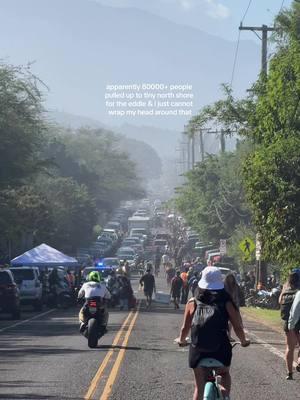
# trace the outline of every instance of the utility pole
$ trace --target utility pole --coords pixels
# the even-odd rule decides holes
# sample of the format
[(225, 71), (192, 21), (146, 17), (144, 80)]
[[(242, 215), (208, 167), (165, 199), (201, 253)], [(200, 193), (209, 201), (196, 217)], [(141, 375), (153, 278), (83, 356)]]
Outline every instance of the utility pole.
[(204, 160), (204, 144), (203, 135), (203, 131), (204, 130), (200, 129), (199, 140), (200, 153), (201, 157), (201, 162), (205, 161)]
[(226, 147), (225, 134), (223, 130), (221, 130), (220, 137), (220, 147), (221, 153), (224, 153), (226, 149)]
[(187, 143), (186, 142), (187, 148), (187, 164), (186, 171), (189, 171), (190, 170), (191, 158), (191, 139), (189, 136)]
[[(268, 27), (267, 25), (263, 25), (260, 27), (250, 27), (252, 26), (245, 27), (241, 24), (238, 30), (250, 30), (254, 32), (259, 38), (262, 42), (261, 63), (261, 73), (266, 77), (268, 72), (267, 65), (267, 52), (268, 32), (272, 32), (276, 29), (273, 27)], [(260, 256), (256, 263), (256, 287), (258, 288), (265, 287), (267, 283), (267, 264), (265, 260), (261, 260)], [(262, 37), (260, 37), (256, 32), (262, 32)]]
[[(268, 33), (273, 31), (276, 29), (273, 27), (269, 27), (266, 25), (262, 25), (261, 27), (249, 26), (243, 26), (241, 22), (239, 29), (240, 30), (249, 30), (255, 33), (259, 38), (262, 42), (261, 64), (261, 72), (265, 75), (267, 75), (267, 51)], [(261, 37), (256, 33), (258, 32), (262, 32), (262, 37)]]
[(195, 139), (194, 132), (191, 138), (191, 169), (193, 169), (195, 165)]

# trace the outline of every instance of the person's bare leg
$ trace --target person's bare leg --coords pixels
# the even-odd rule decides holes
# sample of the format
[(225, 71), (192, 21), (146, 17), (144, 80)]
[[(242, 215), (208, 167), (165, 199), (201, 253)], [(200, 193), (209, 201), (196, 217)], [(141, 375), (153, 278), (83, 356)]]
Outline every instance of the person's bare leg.
[(193, 398), (193, 400), (202, 400), (204, 392), (205, 382), (205, 370), (202, 368), (195, 368), (194, 370), (193, 368), (195, 383), (195, 388)]
[(228, 366), (223, 368), (219, 368), (217, 371), (217, 375), (221, 375), (221, 381), (220, 383), (222, 395), (224, 398), (225, 396), (229, 397), (231, 388), (231, 378)]
[(289, 331), (287, 332), (286, 333), (286, 343), (285, 358), (286, 368), (288, 373), (291, 377), (288, 379), (292, 379), (293, 368), (294, 356), (294, 352), (296, 347), (298, 343), (298, 339), (297, 335), (295, 331)]
[(286, 345), (285, 358), (288, 375), (293, 373), (293, 371), (294, 351), (297, 344), (297, 337), (295, 332), (293, 331), (290, 331), (286, 332)]

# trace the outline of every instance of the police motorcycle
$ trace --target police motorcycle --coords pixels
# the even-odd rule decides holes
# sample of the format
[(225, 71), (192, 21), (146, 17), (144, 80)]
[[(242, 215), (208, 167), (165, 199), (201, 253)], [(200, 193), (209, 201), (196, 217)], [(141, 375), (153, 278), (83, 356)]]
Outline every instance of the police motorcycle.
[(107, 306), (107, 302), (111, 297), (109, 292), (104, 283), (101, 283), (101, 277), (100, 273), (96, 271), (91, 271), (88, 276), (88, 281), (84, 283), (78, 294), (78, 302), (83, 304), (79, 315), (80, 321), (80, 332), (88, 341), (88, 346), (91, 348), (96, 348), (99, 340), (107, 331), (108, 315)]

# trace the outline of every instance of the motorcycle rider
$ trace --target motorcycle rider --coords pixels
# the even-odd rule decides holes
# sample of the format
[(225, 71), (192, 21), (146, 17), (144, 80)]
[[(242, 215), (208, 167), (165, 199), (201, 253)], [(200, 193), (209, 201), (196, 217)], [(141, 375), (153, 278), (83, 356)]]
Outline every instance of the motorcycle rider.
[[(78, 294), (78, 299), (85, 298), (85, 303), (79, 312), (80, 330), (81, 334), (85, 330), (87, 321), (85, 312), (87, 301), (88, 299), (97, 297), (108, 301), (112, 297), (104, 282), (101, 282), (101, 274), (96, 271), (91, 271), (88, 276), (88, 281), (83, 284)], [(109, 316), (107, 308), (106, 303), (104, 303), (104, 319), (103, 324), (106, 330)]]

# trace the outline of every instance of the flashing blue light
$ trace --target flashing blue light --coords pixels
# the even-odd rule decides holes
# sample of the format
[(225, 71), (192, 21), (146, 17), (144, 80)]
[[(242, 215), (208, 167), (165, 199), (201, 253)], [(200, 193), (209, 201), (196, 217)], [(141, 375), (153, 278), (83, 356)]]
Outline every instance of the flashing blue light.
[(104, 266), (103, 263), (98, 263), (97, 266), (102, 267)]

